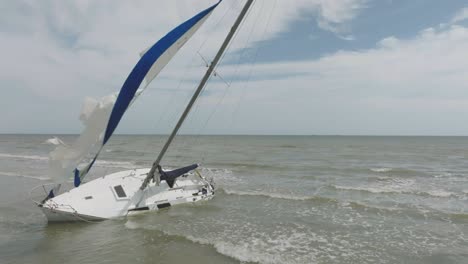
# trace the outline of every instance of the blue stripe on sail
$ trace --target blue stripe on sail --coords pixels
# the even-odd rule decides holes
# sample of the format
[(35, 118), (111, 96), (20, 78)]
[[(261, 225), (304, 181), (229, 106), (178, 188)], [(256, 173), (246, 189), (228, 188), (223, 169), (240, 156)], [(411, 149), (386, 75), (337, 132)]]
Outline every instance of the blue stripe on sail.
[[(88, 166), (83, 169), (84, 170), (80, 172), (77, 168), (75, 168), (74, 173), (74, 186), (77, 187), (81, 184), (81, 181), (83, 177), (87, 174), (95, 162), (100, 152), (100, 149), (97, 154), (96, 154), (94, 158)], [(102, 150), (102, 147), (101, 148)]]
[(134, 97), (136, 92), (150, 69), (163, 53), (173, 45), (197, 23), (210, 13), (222, 0), (201, 12), (178, 26), (171, 31), (152, 46), (141, 58), (135, 66), (127, 78), (122, 87), (112, 110), (105, 132), (103, 142), (101, 147), (90, 164), (81, 172), (76, 168), (74, 171), (74, 184), (77, 188), (81, 183), (82, 179), (92, 167), (104, 145), (105, 145), (112, 135), (129, 105)]
[(148, 72), (159, 57), (198, 22), (211, 12), (221, 1), (220, 1), (207, 9), (201, 12), (172, 30), (149, 49), (141, 58), (127, 78), (120, 92), (113, 108), (111, 114), (105, 133), (103, 144), (107, 143), (133, 98), (138, 88)]
[(81, 184), (80, 170), (79, 172), (79, 170), (75, 168), (74, 173), (74, 186), (77, 187)]

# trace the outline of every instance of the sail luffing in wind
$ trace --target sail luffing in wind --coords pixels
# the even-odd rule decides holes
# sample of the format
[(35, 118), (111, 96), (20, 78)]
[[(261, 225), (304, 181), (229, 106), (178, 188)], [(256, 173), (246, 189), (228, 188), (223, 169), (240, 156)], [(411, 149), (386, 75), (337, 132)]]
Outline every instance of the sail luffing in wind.
[(142, 54), (141, 58), (130, 73), (123, 85), (112, 109), (104, 134), (102, 143), (93, 159), (82, 169), (74, 168), (74, 186), (78, 187), (95, 162), (101, 151), (112, 135), (120, 121), (123, 115), (131, 103), (138, 95), (137, 91), (143, 80), (146, 78), (146, 87), (157, 75), (177, 52), (201, 26), (221, 1), (204, 10), (175, 28), (157, 42), (145, 52)]

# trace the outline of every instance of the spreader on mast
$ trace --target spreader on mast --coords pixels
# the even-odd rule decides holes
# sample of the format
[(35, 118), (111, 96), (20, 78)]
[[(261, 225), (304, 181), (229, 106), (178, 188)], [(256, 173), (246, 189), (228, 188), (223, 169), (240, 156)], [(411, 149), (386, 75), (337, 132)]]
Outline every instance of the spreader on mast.
[(166, 142), (162, 149), (157, 158), (154, 162), (151, 169), (142, 184), (140, 188), (142, 191), (146, 188), (151, 179), (155, 180), (159, 184), (160, 180), (160, 176), (155, 177), (155, 173), (158, 168), (160, 168), (160, 163), (168, 148), (190, 111), (193, 105), (199, 96), (222, 56), (227, 47), (229, 43), (232, 39), (236, 31), (243, 20), (248, 10), (253, 2), (253, 0), (247, 0), (242, 10), (236, 20), (209, 67), (202, 79), (194, 94), (188, 104), (178, 121), (175, 127)]

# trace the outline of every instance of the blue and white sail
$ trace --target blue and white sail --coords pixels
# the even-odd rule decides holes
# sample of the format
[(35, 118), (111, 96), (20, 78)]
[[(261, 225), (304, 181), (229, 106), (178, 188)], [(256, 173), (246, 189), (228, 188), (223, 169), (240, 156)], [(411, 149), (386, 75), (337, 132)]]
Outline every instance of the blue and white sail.
[[(80, 185), (83, 179), (92, 167), (104, 146), (108, 142), (123, 116), (129, 106), (148, 85), (160, 72), (177, 52), (193, 35), (198, 30), (221, 1), (215, 4), (199, 13), (193, 17), (176, 27), (152, 46), (143, 52), (140, 59), (128, 76), (112, 106), (112, 110), (110, 110), (109, 104), (96, 103), (89, 119), (93, 119), (94, 111), (101, 116), (109, 116), (104, 122), (106, 124), (103, 130), (100, 124), (94, 124), (93, 129), (86, 129), (77, 140), (82, 145), (74, 144), (69, 152), (64, 146), (60, 146), (59, 151), (50, 155), (52, 160), (55, 154), (56, 161), (58, 156), (67, 156), (67, 164), (62, 164), (58, 166), (64, 169), (69, 168), (74, 163), (74, 184), (76, 187)], [(91, 152), (94, 148), (96, 154), (88, 164), (77, 166), (84, 158), (83, 144), (87, 146), (86, 154)], [(146, 79), (146, 84), (140, 91), (139, 88), (144, 79)], [(94, 141), (90, 139), (92, 134), (96, 135)], [(76, 146), (80, 151), (73, 150), (73, 146)], [(86, 140), (80, 139), (85, 133)]]

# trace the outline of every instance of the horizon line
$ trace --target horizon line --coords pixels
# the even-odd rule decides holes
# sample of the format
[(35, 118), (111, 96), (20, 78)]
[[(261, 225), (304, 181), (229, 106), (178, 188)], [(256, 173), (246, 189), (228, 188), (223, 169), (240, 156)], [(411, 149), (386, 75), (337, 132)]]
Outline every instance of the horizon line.
[[(468, 135), (430, 135), (408, 134), (352, 134), (197, 134), (184, 133), (176, 136), (296, 136), (300, 137), (315, 136), (319, 136), (352, 137), (468, 137)], [(30, 135), (59, 136), (79, 136), (79, 133), (1, 133), (0, 131), (0, 135)], [(135, 133), (120, 133), (118, 134), (114, 134), (114, 136), (169, 136), (169, 134), (165, 134)]]

